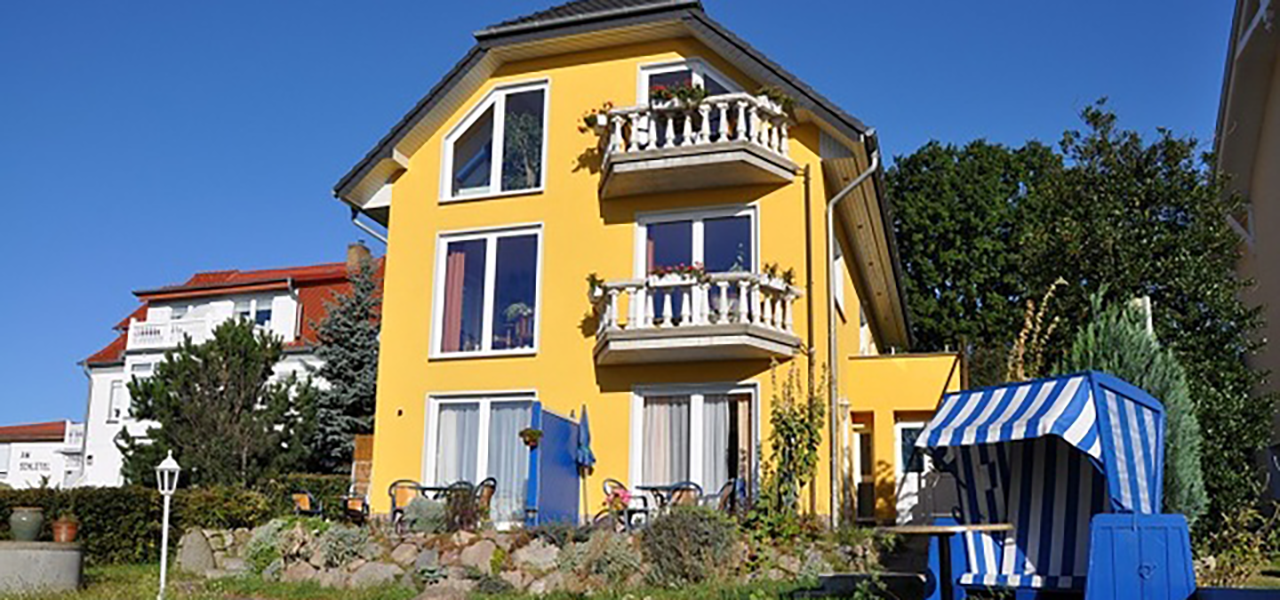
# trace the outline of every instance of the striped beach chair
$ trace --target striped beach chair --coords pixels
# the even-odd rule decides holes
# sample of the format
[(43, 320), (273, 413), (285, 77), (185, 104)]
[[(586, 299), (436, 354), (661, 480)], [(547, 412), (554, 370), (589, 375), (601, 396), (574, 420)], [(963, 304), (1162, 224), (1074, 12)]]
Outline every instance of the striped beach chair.
[(936, 462), (955, 476), (959, 502), (954, 517), (963, 524), (1010, 524), (1011, 532), (968, 532), (961, 535), (965, 567), (955, 582), (969, 590), (993, 589), (1040, 590), (1071, 594), (1086, 591), (1089, 574), (1091, 529), (1095, 516), (1103, 513), (1159, 514), (1162, 498), (1164, 413), (1160, 403), (1141, 390), (1108, 374), (1090, 372), (949, 394), (942, 399), (936, 414), (917, 440), (917, 446), (931, 453)]

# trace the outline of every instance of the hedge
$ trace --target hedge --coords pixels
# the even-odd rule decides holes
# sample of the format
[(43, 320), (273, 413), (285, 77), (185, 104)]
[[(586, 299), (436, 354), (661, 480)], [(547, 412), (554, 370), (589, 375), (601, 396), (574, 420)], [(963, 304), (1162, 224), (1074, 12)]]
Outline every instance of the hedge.
[[(114, 564), (158, 561), (162, 510), (161, 496), (155, 488), (132, 486), (118, 488), (28, 489), (20, 490), (0, 489), (0, 539), (11, 538), (8, 520), (14, 506), (31, 506), (43, 508), (44, 524), (40, 539), (51, 539), (51, 522), (64, 512), (74, 513), (80, 523), (78, 538), (85, 547), (87, 560), (93, 564)], [(176, 550), (177, 536), (189, 527), (220, 529), (252, 528), (278, 516), (292, 514), (292, 502), (288, 493), (295, 489), (307, 489), (324, 505), (325, 517), (336, 520), (342, 518), (341, 496), (346, 493), (348, 480), (345, 476), (289, 475), (265, 484), (258, 490), (218, 486), (203, 488), (180, 489), (174, 496), (172, 508), (172, 547)]]

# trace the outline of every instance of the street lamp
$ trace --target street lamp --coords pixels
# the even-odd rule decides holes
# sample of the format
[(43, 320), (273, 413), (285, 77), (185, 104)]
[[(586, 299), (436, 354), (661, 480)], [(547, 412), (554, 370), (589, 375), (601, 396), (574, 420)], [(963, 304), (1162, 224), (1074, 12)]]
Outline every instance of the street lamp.
[(171, 499), (176, 488), (181, 468), (172, 455), (171, 449), (165, 459), (156, 466), (157, 485), (163, 498), (163, 519), (160, 576), (160, 584), (157, 599), (163, 600), (166, 582), (167, 566), (167, 557), (169, 534), (170, 508)]

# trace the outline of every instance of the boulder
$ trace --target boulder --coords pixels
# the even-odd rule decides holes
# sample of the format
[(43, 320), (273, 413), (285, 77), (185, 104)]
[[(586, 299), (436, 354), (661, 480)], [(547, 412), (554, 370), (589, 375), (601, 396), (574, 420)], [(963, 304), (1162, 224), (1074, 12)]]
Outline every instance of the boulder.
[(419, 553), (417, 546), (411, 543), (403, 543), (395, 547), (390, 556), (393, 562), (401, 566), (405, 566), (415, 563)]
[(497, 549), (497, 545), (492, 540), (482, 540), (470, 546), (469, 546), (462, 551), (459, 558), (460, 563), (465, 567), (473, 568), (487, 574), (492, 574), (491, 567), (492, 558)]
[(799, 558), (790, 554), (784, 554), (778, 557), (778, 566), (787, 573), (792, 575), (797, 574), (800, 572), (802, 564)]
[(311, 555), (308, 560), (309, 564), (317, 568), (323, 568), (325, 565), (325, 558), (323, 553), (318, 547)]
[(435, 584), (427, 586), (415, 600), (466, 600), (476, 584), (472, 581), (460, 578), (449, 578)]
[(286, 582), (302, 582), (314, 580), (318, 574), (317, 569), (306, 562), (294, 562), (285, 569), (280, 579)]
[(237, 557), (231, 557), (224, 560), (221, 565), (221, 569), (234, 574), (239, 574), (248, 572), (249, 568), (245, 559)]
[(438, 569), (441, 566), (439, 552), (433, 549), (423, 549), (416, 557), (414, 563), (414, 569), (418, 571)]
[(514, 589), (518, 591), (523, 590), (528, 582), (528, 576), (522, 571), (514, 570), (500, 573), (499, 577), (503, 580), (511, 584)]
[(479, 537), (474, 533), (466, 531), (458, 531), (451, 536), (450, 540), (455, 547), (463, 548), (470, 545)]
[(212, 549), (207, 539), (202, 531), (198, 529), (191, 529), (180, 539), (177, 560), (177, 565), (180, 570), (190, 573), (201, 574), (218, 568)]
[(404, 572), (400, 567), (389, 563), (377, 562), (368, 562), (352, 573), (348, 581), (348, 585), (353, 588), (371, 587), (395, 582)]
[(363, 566), (368, 562), (363, 559), (358, 558), (346, 565), (346, 569), (350, 572), (354, 572)]
[(316, 579), (317, 583), (322, 586), (332, 588), (341, 588), (346, 586), (347, 578), (345, 572), (339, 569), (327, 569), (319, 571)]
[(515, 565), (524, 570), (542, 573), (555, 569), (560, 552), (559, 548), (540, 539), (535, 539), (525, 546), (518, 549), (512, 554), (512, 559)]
[(542, 595), (559, 591), (563, 588), (563, 577), (560, 571), (553, 571), (539, 579), (536, 580), (529, 584), (526, 591), (531, 594), (536, 595)]
[(233, 531), (233, 537), (235, 545), (242, 548), (247, 544), (251, 537), (251, 533), (249, 529), (245, 528), (238, 528)]

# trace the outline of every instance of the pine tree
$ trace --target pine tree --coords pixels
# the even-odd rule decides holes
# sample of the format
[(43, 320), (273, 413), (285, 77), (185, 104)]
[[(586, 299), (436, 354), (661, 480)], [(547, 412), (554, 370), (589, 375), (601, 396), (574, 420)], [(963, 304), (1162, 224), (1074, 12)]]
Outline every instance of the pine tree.
[(1205, 488), (1201, 461), (1202, 435), (1192, 399), (1187, 373), (1171, 349), (1163, 347), (1148, 330), (1144, 312), (1131, 305), (1113, 305), (1103, 310), (1101, 294), (1091, 295), (1093, 320), (1079, 329), (1057, 370), (1060, 374), (1086, 370), (1099, 370), (1119, 377), (1146, 391), (1164, 404), (1166, 423), (1164, 487), (1164, 512), (1183, 513), (1192, 524), (1207, 509), (1208, 499)]
[(280, 338), (256, 331), (252, 322), (238, 318), (217, 326), (210, 340), (196, 345), (188, 338), (157, 365), (154, 374), (146, 379), (135, 378), (127, 385), (132, 398), (130, 413), (134, 419), (158, 422), (159, 426), (147, 429), (145, 439), (136, 439), (123, 430), (117, 442), (124, 456), (123, 472), (127, 481), (135, 484), (153, 482), (155, 466), (170, 449), (183, 464), (185, 481), (195, 485), (210, 484), (252, 486), (266, 478), (294, 470), (303, 463), (306, 437), (313, 422), (313, 395), (309, 382), (290, 377), (272, 382), (273, 368), (284, 350)]
[(326, 304), (326, 317), (316, 326), (318, 342), (317, 357), (324, 362), (316, 374), (329, 385), (318, 392), (315, 429), (310, 442), (311, 468), (319, 472), (340, 472), (350, 466), (354, 435), (372, 433), (375, 404), (378, 355), (380, 298), (373, 261), (365, 257), (349, 274), (351, 291)]

